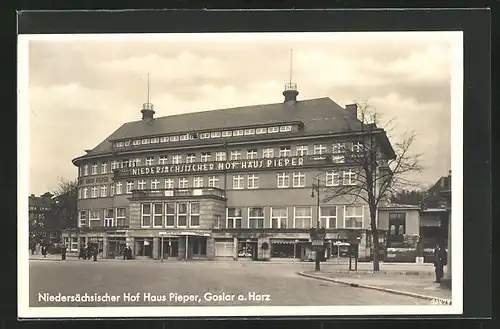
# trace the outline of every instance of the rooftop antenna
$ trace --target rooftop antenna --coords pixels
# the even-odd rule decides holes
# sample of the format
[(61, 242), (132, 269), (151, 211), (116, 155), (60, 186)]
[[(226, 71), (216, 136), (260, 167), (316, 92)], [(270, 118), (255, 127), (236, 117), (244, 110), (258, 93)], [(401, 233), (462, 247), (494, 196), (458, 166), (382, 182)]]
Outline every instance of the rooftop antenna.
[(148, 73), (147, 76), (147, 103), (150, 104), (150, 73)]
[(294, 103), (297, 99), (298, 92), (297, 90), (297, 86), (296, 84), (292, 82), (293, 66), (293, 49), (290, 49), (290, 67), (289, 78), (289, 82), (285, 84), (285, 91), (284, 89), (283, 94), (285, 97), (285, 102), (293, 101)]
[(143, 104), (143, 108), (141, 111), (143, 115), (143, 119), (152, 119), (155, 113), (153, 104), (151, 103), (150, 102), (150, 73), (148, 73), (147, 78), (147, 102)]
[(293, 65), (293, 49), (290, 49), (290, 74), (289, 72), (290, 76), (290, 86), (292, 82)]

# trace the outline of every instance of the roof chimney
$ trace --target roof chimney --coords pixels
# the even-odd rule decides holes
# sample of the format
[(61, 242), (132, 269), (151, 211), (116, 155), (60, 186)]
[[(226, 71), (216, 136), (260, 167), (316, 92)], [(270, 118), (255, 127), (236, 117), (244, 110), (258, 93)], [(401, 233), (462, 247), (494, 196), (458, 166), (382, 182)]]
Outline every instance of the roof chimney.
[(353, 103), (355, 104), (347, 104), (345, 108), (348, 113), (355, 118), (357, 118), (357, 114), (358, 108), (357, 104)]
[(149, 76), (150, 74), (148, 72), (147, 83), (147, 103), (144, 103), (141, 111), (142, 115), (142, 120), (154, 119), (155, 110), (154, 112), (154, 106), (150, 101), (150, 89)]

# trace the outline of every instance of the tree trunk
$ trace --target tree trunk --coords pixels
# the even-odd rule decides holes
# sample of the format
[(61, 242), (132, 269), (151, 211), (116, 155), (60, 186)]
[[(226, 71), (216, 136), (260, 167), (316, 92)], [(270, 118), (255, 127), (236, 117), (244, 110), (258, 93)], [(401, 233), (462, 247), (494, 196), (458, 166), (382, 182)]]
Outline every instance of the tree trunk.
[(370, 213), (371, 221), (373, 248), (373, 272), (380, 271), (379, 260), (379, 237), (377, 225), (376, 220), (376, 213), (375, 213), (371, 211)]

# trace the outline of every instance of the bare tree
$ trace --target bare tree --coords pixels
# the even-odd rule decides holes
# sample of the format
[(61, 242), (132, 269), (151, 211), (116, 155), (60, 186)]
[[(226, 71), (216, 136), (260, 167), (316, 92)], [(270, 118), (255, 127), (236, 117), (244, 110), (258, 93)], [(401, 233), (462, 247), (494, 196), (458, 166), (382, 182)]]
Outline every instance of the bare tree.
[(379, 231), (377, 225), (377, 213), (378, 207), (388, 203), (391, 197), (398, 191), (402, 189), (408, 189), (416, 184), (410, 177), (422, 170), (419, 161), (420, 154), (411, 153), (411, 147), (414, 143), (416, 136), (414, 132), (405, 133), (391, 145), (386, 134), (393, 130), (392, 119), (386, 123), (384, 129), (378, 126), (381, 116), (379, 112), (367, 103), (357, 103), (358, 111), (358, 117), (354, 125), (352, 118), (348, 122), (348, 130), (357, 138), (353, 141), (338, 143), (332, 157), (332, 161), (343, 163), (354, 172), (342, 177), (338, 174), (337, 181), (326, 182), (326, 192), (323, 202), (328, 202), (337, 197), (345, 197), (350, 199), (353, 205), (363, 200), (369, 208), (371, 236), (373, 243), (373, 271), (379, 271)]
[(77, 181), (67, 181), (60, 176), (57, 188), (53, 192), (54, 196), (51, 208), (51, 212), (45, 227), (57, 230), (74, 227), (76, 227), (77, 219), (77, 209), (78, 187)]

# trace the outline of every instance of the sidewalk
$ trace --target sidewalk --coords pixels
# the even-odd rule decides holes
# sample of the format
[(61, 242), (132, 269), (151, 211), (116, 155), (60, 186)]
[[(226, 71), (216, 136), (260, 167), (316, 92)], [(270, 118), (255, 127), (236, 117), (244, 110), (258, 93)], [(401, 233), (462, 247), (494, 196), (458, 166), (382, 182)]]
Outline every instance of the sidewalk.
[(373, 273), (353, 273), (321, 272), (308, 271), (304, 272), (298, 272), (299, 275), (321, 280), (344, 284), (359, 288), (364, 288), (382, 291), (397, 294), (410, 296), (447, 304), (451, 301), (451, 290), (441, 288), (439, 283), (434, 283), (434, 277), (431, 275), (411, 275), (409, 274), (403, 275), (398, 271), (389, 271)]

